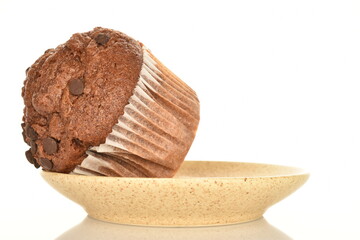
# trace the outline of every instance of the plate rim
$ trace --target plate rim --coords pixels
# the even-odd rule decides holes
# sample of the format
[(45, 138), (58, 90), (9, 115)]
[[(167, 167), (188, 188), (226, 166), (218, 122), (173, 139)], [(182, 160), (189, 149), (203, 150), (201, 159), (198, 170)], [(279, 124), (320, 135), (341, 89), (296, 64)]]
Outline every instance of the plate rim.
[(121, 179), (129, 181), (137, 181), (141, 180), (146, 181), (172, 181), (195, 180), (200, 180), (209, 179), (220, 180), (249, 179), (253, 179), (276, 178), (288, 177), (301, 176), (305, 176), (309, 177), (311, 172), (303, 168), (286, 165), (254, 162), (240, 162), (236, 161), (200, 160), (186, 160), (183, 162), (206, 162), (222, 164), (222, 163), (227, 164), (231, 164), (236, 163), (240, 164), (257, 165), (259, 166), (262, 165), (274, 167), (282, 167), (297, 170), (296, 172), (287, 174), (268, 175), (260, 176), (242, 176), (220, 177), (222, 176), (214, 177), (195, 177), (173, 178), (175, 177), (168, 178), (142, 177), (144, 178), (136, 177), (122, 177), (100, 176), (95, 176), (83, 175), (64, 173), (53, 172), (41, 170), (40, 175), (52, 175), (65, 176), (71, 178), (82, 178), (103, 179), (101, 180), (107, 179), (107, 181), (111, 180), (115, 180)]

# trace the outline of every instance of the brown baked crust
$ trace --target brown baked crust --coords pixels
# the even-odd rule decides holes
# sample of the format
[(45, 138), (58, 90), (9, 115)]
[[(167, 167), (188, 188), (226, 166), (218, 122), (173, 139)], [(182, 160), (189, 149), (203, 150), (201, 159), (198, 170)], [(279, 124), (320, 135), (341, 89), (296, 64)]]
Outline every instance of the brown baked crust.
[(99, 27), (89, 32), (73, 34), (70, 40), (54, 49), (47, 50), (27, 71), (26, 78), (22, 92), (25, 105), (23, 121), (24, 137), (25, 142), (31, 146), (31, 150), (26, 153), (28, 160), (34, 162), (35, 167), (42, 166), (45, 170), (68, 173), (86, 157), (85, 151), (90, 147), (103, 143), (117, 121), (129, 99), (138, 80), (143, 60), (142, 51), (140, 43), (120, 32)]

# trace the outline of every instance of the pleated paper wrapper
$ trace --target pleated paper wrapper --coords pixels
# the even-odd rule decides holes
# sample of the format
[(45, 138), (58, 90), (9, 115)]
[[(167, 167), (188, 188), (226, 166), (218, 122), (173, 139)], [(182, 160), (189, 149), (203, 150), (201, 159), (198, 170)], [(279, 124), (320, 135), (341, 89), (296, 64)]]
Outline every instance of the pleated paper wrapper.
[(74, 174), (107, 176), (128, 177), (172, 177), (180, 167), (194, 139), (199, 121), (199, 102), (195, 92), (168, 69), (147, 49), (143, 46), (143, 63), (138, 82), (133, 93), (124, 109), (124, 114), (119, 117), (117, 124), (113, 126), (112, 131), (107, 137), (105, 143), (87, 150), (87, 156), (80, 165), (73, 170)]

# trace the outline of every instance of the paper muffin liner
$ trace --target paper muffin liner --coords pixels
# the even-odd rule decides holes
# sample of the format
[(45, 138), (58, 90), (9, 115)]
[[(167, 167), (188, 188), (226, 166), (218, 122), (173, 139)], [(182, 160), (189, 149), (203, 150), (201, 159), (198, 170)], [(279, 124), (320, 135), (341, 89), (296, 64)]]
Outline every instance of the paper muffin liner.
[(181, 165), (194, 139), (199, 121), (199, 102), (195, 92), (168, 69), (147, 49), (143, 46), (143, 63), (138, 82), (133, 93), (124, 109), (124, 114), (119, 117), (118, 123), (113, 126), (112, 131), (107, 137), (105, 143), (87, 150), (87, 156), (80, 165), (75, 168), (73, 174), (96, 175), (130, 177), (172, 177)]

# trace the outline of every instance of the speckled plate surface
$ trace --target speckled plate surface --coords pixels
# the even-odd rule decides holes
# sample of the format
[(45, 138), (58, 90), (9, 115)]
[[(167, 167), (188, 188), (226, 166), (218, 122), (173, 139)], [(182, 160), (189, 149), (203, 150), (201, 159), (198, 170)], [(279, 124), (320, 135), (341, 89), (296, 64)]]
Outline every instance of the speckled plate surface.
[(159, 226), (193, 226), (216, 225), (246, 222), (260, 218), (269, 207), (291, 194), (304, 184), (310, 175), (303, 170), (298, 168), (274, 165), (250, 163), (202, 161), (185, 161), (179, 171), (174, 178), (123, 178), (86, 176), (54, 173), (42, 171), (43, 178), (54, 188), (65, 196), (81, 205), (91, 217), (108, 222), (127, 224)]

